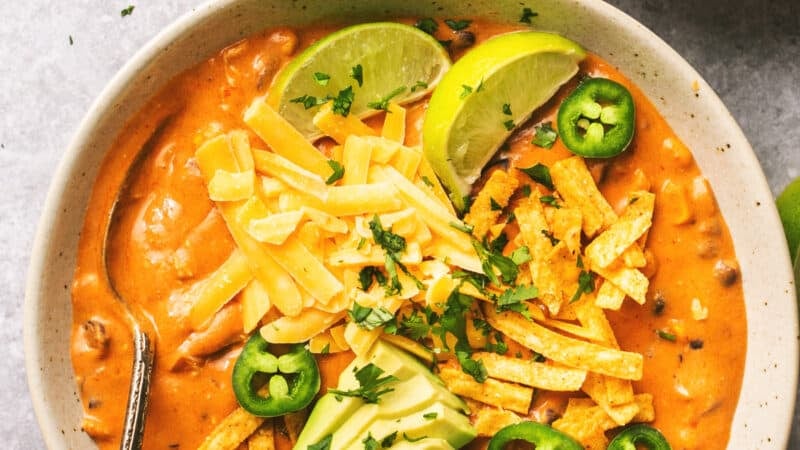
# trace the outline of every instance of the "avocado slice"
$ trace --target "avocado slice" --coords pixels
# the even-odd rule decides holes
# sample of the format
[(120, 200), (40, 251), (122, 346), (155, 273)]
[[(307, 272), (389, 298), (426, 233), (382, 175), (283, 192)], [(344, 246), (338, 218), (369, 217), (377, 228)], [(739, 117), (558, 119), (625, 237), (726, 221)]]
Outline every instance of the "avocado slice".
[(360, 442), (369, 435), (383, 437), (397, 431), (398, 437), (407, 440), (413, 440), (425, 438), (434, 438), (446, 440), (454, 448), (461, 448), (476, 437), (477, 432), (470, 423), (468, 417), (446, 406), (439, 401), (430, 406), (400, 419), (381, 419), (374, 422), (354, 443)]

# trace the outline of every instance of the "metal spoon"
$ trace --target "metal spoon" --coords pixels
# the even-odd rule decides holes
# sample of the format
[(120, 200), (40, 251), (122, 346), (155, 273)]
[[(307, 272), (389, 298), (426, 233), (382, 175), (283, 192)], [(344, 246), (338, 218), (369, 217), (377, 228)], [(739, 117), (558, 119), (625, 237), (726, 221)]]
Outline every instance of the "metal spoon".
[(109, 252), (112, 229), (118, 218), (118, 213), (124, 208), (118, 208), (121, 199), (126, 198), (134, 177), (143, 162), (156, 146), (157, 141), (170, 121), (171, 116), (165, 116), (156, 126), (133, 160), (126, 173), (109, 212), (109, 219), (106, 225), (102, 249), (103, 265), (110, 289), (123, 307), (133, 335), (133, 344), (134, 354), (131, 377), (122, 436), (120, 444), (120, 450), (138, 450), (142, 448), (146, 416), (149, 398), (155, 350), (150, 338), (131, 308), (119, 292), (112, 273), (109, 269)]

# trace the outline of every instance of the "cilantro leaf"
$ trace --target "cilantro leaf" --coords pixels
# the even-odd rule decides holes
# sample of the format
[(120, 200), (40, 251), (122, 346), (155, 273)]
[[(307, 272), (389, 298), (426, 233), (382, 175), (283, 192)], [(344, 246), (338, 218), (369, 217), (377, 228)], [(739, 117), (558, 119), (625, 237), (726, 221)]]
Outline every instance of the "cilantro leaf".
[(330, 75), (320, 72), (316, 72), (313, 74), (313, 78), (317, 84), (321, 85), (322, 86), (327, 86), (330, 80)]
[(470, 86), (466, 85), (462, 85), (462, 90), (459, 97), (460, 99), (464, 99), (468, 96), (473, 92), (473, 88)]
[(362, 442), (364, 445), (364, 450), (379, 450), (381, 447), (379, 442), (373, 437), (372, 437), (371, 433), (368, 433), (368, 435)]
[(303, 105), (305, 109), (310, 109), (310, 108), (324, 104), (328, 99), (324, 98), (319, 98), (312, 96), (306, 95), (305, 95), (291, 99), (290, 100), (291, 103), (299, 103)]
[(459, 31), (469, 27), (472, 21), (470, 20), (458, 20), (458, 21), (450, 19), (444, 19), (445, 24), (454, 31)]
[(559, 134), (552, 128), (551, 122), (546, 122), (534, 128), (535, 132), (534, 137), (531, 143), (537, 146), (548, 149), (552, 148)]
[(329, 354), (330, 352), (330, 343), (326, 343), (326, 345), (321, 349), (320, 354)]
[(521, 190), (521, 194), (525, 197), (527, 198), (528, 197), (531, 195), (531, 186), (527, 184), (526, 184), (522, 186)]
[(329, 389), (329, 392), (340, 396), (357, 397), (361, 398), (367, 403), (378, 403), (380, 396), (394, 390), (393, 388), (385, 387), (390, 383), (399, 381), (394, 375), (380, 376), (385, 372), (371, 362), (355, 372), (355, 376), (361, 386), (359, 388), (345, 391), (333, 389)]
[(522, 168), (518, 169), (526, 174), (537, 183), (541, 184), (551, 190), (553, 190), (554, 186), (552, 180), (548, 167), (540, 163), (538, 163), (532, 167), (526, 168)]
[(495, 269), (499, 272), (502, 279), (505, 284), (511, 284), (516, 280), (518, 273), (518, 266), (509, 258), (504, 256), (499, 252), (488, 250), (479, 240), (472, 238), (472, 244), (481, 262), (483, 272), (493, 284), (500, 286)]
[(416, 23), (415, 26), (424, 32), (428, 34), (433, 35), (438, 29), (438, 23), (434, 19), (430, 18), (423, 18)]
[(514, 128), (514, 121), (511, 119), (504, 121), (503, 124), (506, 130), (509, 131), (513, 130)]
[(498, 297), (497, 302), (498, 309), (502, 310), (503, 307), (507, 307), (516, 303), (520, 303), (523, 301), (534, 299), (538, 297), (538, 289), (532, 285), (520, 285), (506, 290)]
[(327, 162), (333, 171), (333, 173), (325, 180), (326, 184), (330, 185), (341, 179), (343, 177), (345, 169), (340, 163), (330, 158)]
[(398, 431), (396, 431), (392, 433), (383, 438), (380, 443), (382, 448), (390, 448), (394, 443), (397, 437), (398, 433)]
[(511, 107), (510, 104), (507, 103), (502, 106), (502, 112), (506, 115), (512, 115)]
[(560, 241), (559, 239), (555, 238), (555, 237), (552, 232), (548, 230), (544, 229), (540, 230), (543, 235), (548, 238), (552, 246), (556, 246)]
[(354, 94), (352, 86), (348, 86), (348, 87), (340, 91), (337, 96), (333, 100), (333, 112), (340, 115), (345, 117), (349, 115), (350, 109), (354, 100)]
[(378, 110), (388, 111), (388, 104), (390, 100), (400, 94), (406, 90), (406, 86), (401, 86), (396, 88), (380, 100), (375, 102), (370, 102), (366, 104), (370, 108)]
[(523, 23), (532, 24), (531, 19), (539, 15), (538, 14), (538, 13), (533, 11), (530, 7), (525, 7), (519, 20), (519, 22)]
[(318, 442), (307, 447), (307, 450), (329, 450), (332, 439), (332, 434), (328, 434), (328, 435)]
[(485, 346), (485, 350), (496, 353), (496, 354), (503, 355), (508, 352), (508, 346), (504, 341), (503, 334), (499, 332), (494, 332), (494, 343), (488, 340)]
[(374, 217), (369, 223), (375, 242), (380, 245), (385, 252), (385, 265), (386, 271), (389, 276), (390, 282), (386, 288), (386, 294), (389, 296), (399, 294), (402, 289), (402, 285), (399, 280), (397, 272), (397, 266), (415, 282), (420, 289), (424, 289), (424, 285), (400, 262), (400, 253), (404, 251), (406, 247), (406, 242), (403, 237), (383, 228), (377, 215), (374, 215)]
[(121, 17), (125, 17), (130, 15), (132, 14), (135, 7), (134, 5), (129, 5), (129, 6), (123, 9), (122, 9), (120, 13)]
[(421, 179), (425, 185), (432, 188), (434, 185), (432, 181), (427, 176), (423, 175), (421, 178)]
[(561, 207), (558, 202), (556, 197), (552, 195), (544, 195), (546, 196), (541, 196), (539, 199), (541, 203), (554, 207), (558, 209)]
[(394, 319), (394, 315), (389, 311), (383, 307), (372, 308), (362, 306), (358, 303), (354, 301), (352, 309), (348, 311), (349, 317), (361, 328), (368, 330), (372, 330), (386, 324)]
[(352, 67), (351, 70), (350, 77), (354, 79), (357, 83), (360, 88), (363, 84), (363, 68), (361, 64), (357, 64), (357, 65)]
[(510, 255), (510, 259), (518, 266), (531, 260), (533, 258), (530, 254), (529, 248), (526, 246), (522, 246), (515, 249)]
[(423, 414), (423, 418), (427, 420), (432, 420), (437, 418), (438, 417), (438, 413), (434, 411), (432, 412), (431, 412)]
[(385, 275), (381, 272), (379, 268), (374, 266), (366, 266), (359, 271), (359, 280), (361, 287), (362, 291), (367, 291), (372, 285), (373, 279), (378, 282), (380, 286), (385, 286), (387, 281)]
[(584, 294), (589, 294), (593, 292), (595, 288), (595, 275), (590, 272), (585, 270), (581, 270), (578, 280), (579, 284), (577, 290), (570, 300), (570, 303), (577, 301)]
[(412, 339), (419, 340), (426, 336), (430, 330), (430, 327), (424, 318), (415, 309), (410, 315), (400, 320), (400, 332)]
[(460, 351), (456, 351), (456, 355), (464, 373), (472, 376), (477, 382), (481, 383), (485, 382), (488, 377), (488, 374), (482, 360), (475, 360), (471, 358), (469, 353)]
[(410, 90), (412, 93), (419, 89), (425, 89), (428, 87), (428, 83), (425, 82), (420, 80), (421, 81), (418, 81), (412, 86)]
[(468, 224), (461, 222), (450, 222), (449, 225), (454, 228), (462, 232), (467, 234), (471, 234), (474, 229), (474, 225)]
[(493, 198), (490, 197), (490, 209), (493, 211), (502, 211), (503, 207)]

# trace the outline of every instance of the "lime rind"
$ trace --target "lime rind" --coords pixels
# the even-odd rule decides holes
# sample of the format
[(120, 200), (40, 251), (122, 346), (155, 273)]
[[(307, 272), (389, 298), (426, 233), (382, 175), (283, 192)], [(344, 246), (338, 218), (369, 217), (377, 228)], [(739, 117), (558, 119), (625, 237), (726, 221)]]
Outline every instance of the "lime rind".
[[(547, 102), (559, 88), (578, 72), (578, 64), (585, 56), (585, 51), (573, 41), (552, 33), (524, 31), (505, 34), (492, 38), (470, 51), (455, 63), (436, 88), (431, 98), (423, 127), (423, 146), (426, 156), (449, 191), (456, 208), (463, 209), (464, 197), (469, 194), (471, 184), (478, 178), (483, 167), (516, 127), (527, 120), (536, 108)], [(504, 111), (504, 104), (510, 104), (511, 115)]]
[[(273, 107), (305, 136), (311, 140), (321, 135), (311, 120), (317, 108), (306, 109), (303, 105), (290, 100), (306, 95), (318, 98), (335, 97), (339, 91), (351, 86), (356, 94), (349, 113), (362, 118), (378, 112), (367, 104), (380, 101), (400, 86), (406, 88), (392, 100), (400, 103), (408, 103), (426, 96), (439, 82), (451, 65), (447, 50), (433, 37), (412, 26), (387, 21), (350, 26), (331, 34), (312, 45), (295, 58), (279, 73), (269, 91), (268, 102)], [(331, 77), (324, 87), (313, 79), (316, 72), (327, 74)], [(351, 75), (352, 67), (362, 65), (362, 86)]]

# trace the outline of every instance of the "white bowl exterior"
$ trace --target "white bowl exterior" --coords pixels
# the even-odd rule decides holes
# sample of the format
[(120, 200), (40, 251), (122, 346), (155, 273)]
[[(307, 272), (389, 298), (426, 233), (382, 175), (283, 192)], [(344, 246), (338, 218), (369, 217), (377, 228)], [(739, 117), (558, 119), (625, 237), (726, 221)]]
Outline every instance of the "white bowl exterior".
[[(748, 322), (748, 350), (742, 389), (728, 449), (785, 449), (788, 440), (797, 380), (797, 310), (791, 268), (774, 202), (756, 158), (742, 132), (714, 92), (684, 60), (643, 25), (599, 0), (538, 0), (534, 6), (539, 15), (534, 22), (537, 28), (555, 31), (572, 38), (621, 69), (647, 94), (683, 141), (692, 149), (695, 159), (712, 186), (733, 238), (742, 272)], [(82, 412), (69, 355), (71, 320), (70, 286), (75, 267), (77, 244), (89, 195), (101, 161), (126, 121), (173, 76), (213, 55), (220, 48), (267, 27), (330, 21), (347, 22), (409, 16), (482, 17), (496, 21), (517, 22), (522, 8), (517, 1), (479, 0), (468, 2), (449, 0), (424, 2), (356, 0), (344, 4), (322, 0), (295, 1), (229, 0), (207, 3), (181, 18), (153, 39), (116, 76), (93, 105), (64, 156), (50, 188), (33, 249), (26, 292), (25, 313), (25, 351), (29, 387), (44, 439), (49, 449), (94, 448), (92, 441), (79, 429)], [(699, 96), (691, 89), (697, 81)]]

